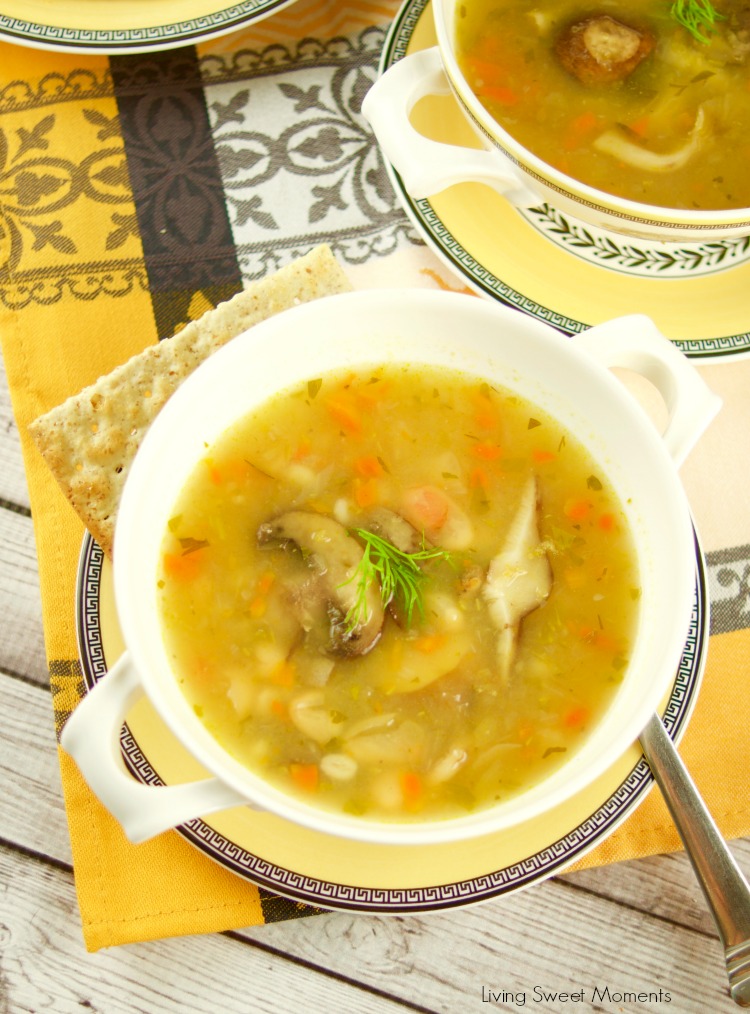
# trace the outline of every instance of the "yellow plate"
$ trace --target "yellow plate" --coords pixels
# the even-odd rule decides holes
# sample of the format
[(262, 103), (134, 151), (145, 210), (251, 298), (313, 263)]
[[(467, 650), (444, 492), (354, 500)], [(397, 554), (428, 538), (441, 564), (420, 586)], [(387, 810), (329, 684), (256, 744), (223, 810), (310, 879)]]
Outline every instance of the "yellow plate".
[[(467, 183), (453, 186), (424, 201), (409, 197), (398, 174), (389, 166), (394, 187), (417, 230), (434, 251), (476, 291), (513, 306), (568, 333), (576, 333), (612, 317), (635, 312), (646, 313), (692, 360), (714, 362), (750, 355), (750, 236), (700, 244), (668, 244), (627, 239), (574, 221), (547, 204), (521, 212), (485, 184)], [(437, 44), (429, 0), (407, 0), (394, 21), (381, 57), (381, 73), (404, 56)], [(437, 141), (480, 148), (479, 140), (451, 94), (420, 100), (411, 117), (417, 130)]]
[[(229, 870), (279, 894), (325, 908), (398, 913), (435, 910), (474, 903), (521, 889), (559, 872), (605, 839), (642, 802), (653, 781), (639, 748), (635, 745), (603, 777), (560, 807), (528, 823), (471, 841), (422, 847), (383, 847), (327, 836), (243, 806), (188, 823), (177, 829), (186, 839)], [(115, 612), (110, 568), (98, 545), (87, 535), (83, 542), (77, 592), (77, 622), (81, 663), (88, 688), (100, 680), (124, 649)], [(127, 765), (137, 778), (148, 784), (175, 784), (208, 776), (168, 730), (145, 697), (132, 710), (120, 739)], [(665, 724), (673, 739), (678, 740), (687, 725), (700, 685), (708, 640), (706, 583), (702, 555), (696, 542), (696, 587), (691, 628), (680, 666), (663, 711)]]
[(229, 32), (266, 17), (290, 4), (294, 0), (245, 0), (232, 4), (224, 0), (108, 0), (104, 3), (94, 3), (89, 0), (0, 0), (0, 40), (59, 51), (80, 51), (104, 53), (143, 52), (186, 45)]

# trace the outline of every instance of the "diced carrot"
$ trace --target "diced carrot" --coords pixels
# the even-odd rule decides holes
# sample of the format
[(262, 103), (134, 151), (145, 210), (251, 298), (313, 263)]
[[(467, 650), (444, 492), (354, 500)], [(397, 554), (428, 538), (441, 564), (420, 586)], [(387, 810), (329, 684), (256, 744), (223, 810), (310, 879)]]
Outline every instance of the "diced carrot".
[(550, 462), (556, 458), (556, 454), (551, 451), (543, 449), (534, 449), (532, 452), (532, 457), (535, 462), (541, 463)]
[(164, 553), (163, 561), (165, 573), (170, 577), (176, 580), (188, 582), (197, 577), (202, 568), (203, 554), (200, 549), (186, 554), (176, 553)]
[(404, 804), (407, 809), (412, 809), (416, 807), (420, 804), (423, 794), (423, 782), (420, 776), (416, 772), (406, 771), (401, 774), (400, 781)]
[(257, 589), (259, 594), (267, 594), (273, 585), (276, 577), (273, 571), (266, 571), (259, 579), (257, 583)]
[(498, 445), (484, 442), (480, 442), (472, 445), (472, 455), (486, 461), (494, 461), (500, 458), (502, 454), (502, 450)]
[(591, 504), (588, 500), (582, 499), (570, 499), (565, 502), (563, 509), (566, 516), (573, 521), (581, 521), (586, 519), (591, 509)]
[(590, 716), (590, 708), (583, 706), (575, 706), (566, 712), (563, 716), (563, 724), (566, 728), (573, 729), (579, 729), (585, 725)]
[(562, 148), (566, 151), (572, 151), (587, 142), (590, 136), (599, 129), (602, 120), (590, 110), (572, 118), (561, 141)]
[(329, 413), (335, 421), (350, 433), (357, 434), (361, 433), (362, 429), (362, 421), (352, 398), (342, 394), (337, 397), (329, 399), (326, 403), (326, 407)]
[(486, 471), (478, 466), (471, 470), (469, 477), (469, 484), (471, 488), (476, 488), (481, 487), (482, 489), (487, 490), (489, 484), (489, 480)]
[(446, 635), (440, 634), (435, 634), (431, 635), (424, 635), (414, 640), (414, 647), (419, 651), (425, 654), (429, 654), (433, 653), (443, 646), (446, 642)]
[(591, 111), (585, 111), (572, 119), (570, 126), (576, 133), (583, 133), (595, 130), (599, 122), (599, 117)]
[(310, 439), (303, 438), (299, 443), (292, 455), (293, 461), (298, 461), (302, 460), (309, 455), (312, 449), (312, 445)]
[(354, 497), (355, 501), (359, 507), (364, 508), (370, 507), (377, 503), (378, 499), (378, 487), (376, 482), (372, 479), (355, 480), (354, 487)]
[(637, 120), (627, 124), (628, 128), (640, 137), (645, 137), (648, 132), (649, 122), (649, 117), (645, 115)]
[(506, 86), (502, 85), (482, 84), (475, 89), (477, 95), (486, 98), (503, 105), (514, 105), (518, 103), (519, 99), (519, 94), (514, 90)]
[(279, 719), (286, 720), (288, 713), (287, 708), (283, 701), (275, 698), (271, 703), (270, 708), (272, 713)]
[(222, 472), (217, 466), (211, 465), (209, 468), (209, 476), (212, 483), (216, 485), (221, 485), (224, 478)]
[(364, 478), (378, 478), (383, 475), (384, 471), (381, 463), (375, 455), (368, 455), (357, 459), (354, 463), (354, 469), (358, 475)]
[(605, 513), (600, 516), (598, 523), (601, 529), (608, 532), (613, 530), (615, 526), (615, 520), (613, 515), (609, 513)]
[(319, 767), (315, 764), (305, 764), (291, 763), (289, 769), (292, 779), (299, 788), (305, 791), (310, 792), (317, 791), (319, 784)]
[(250, 602), (248, 609), (250, 616), (255, 619), (261, 618), (265, 613), (267, 609), (267, 598), (263, 595), (256, 595)]

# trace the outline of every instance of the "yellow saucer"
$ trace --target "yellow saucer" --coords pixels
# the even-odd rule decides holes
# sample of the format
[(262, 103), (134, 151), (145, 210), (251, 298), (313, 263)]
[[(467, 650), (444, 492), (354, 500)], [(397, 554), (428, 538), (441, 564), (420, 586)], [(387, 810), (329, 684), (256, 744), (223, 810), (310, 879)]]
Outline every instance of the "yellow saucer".
[[(568, 333), (576, 333), (613, 317), (635, 312), (644, 313), (693, 360), (713, 362), (750, 356), (750, 237), (698, 244), (664, 244), (628, 239), (578, 223), (546, 204), (521, 213), (485, 184), (467, 183), (453, 186), (426, 200), (411, 199), (396, 171), (389, 167), (393, 185), (416, 229), (431, 248), (475, 291), (513, 306)], [(402, 57), (437, 44), (429, 0), (407, 0), (392, 25), (381, 56), (381, 73)], [(429, 97), (418, 103), (411, 117), (416, 129), (432, 139), (468, 147), (481, 147), (476, 135), (452, 95)]]
[[(277, 893), (324, 908), (397, 913), (434, 910), (470, 904), (516, 891), (558, 873), (605, 839), (637, 807), (653, 784), (650, 772), (637, 744), (591, 786), (554, 810), (522, 825), (474, 840), (423, 847), (380, 846), (324, 835), (243, 806), (189, 822), (177, 830), (188, 840), (227, 869)], [(79, 647), (85, 680), (89, 689), (105, 675), (124, 648), (115, 613), (111, 569), (98, 545), (87, 534), (82, 549), (76, 600)], [(127, 765), (137, 778), (148, 784), (175, 784), (208, 776), (168, 730), (145, 697), (131, 713), (120, 740)], [(703, 558), (696, 543), (696, 586), (693, 620), (680, 667), (663, 711), (665, 724), (675, 741), (683, 734), (698, 694), (708, 642), (707, 603)]]

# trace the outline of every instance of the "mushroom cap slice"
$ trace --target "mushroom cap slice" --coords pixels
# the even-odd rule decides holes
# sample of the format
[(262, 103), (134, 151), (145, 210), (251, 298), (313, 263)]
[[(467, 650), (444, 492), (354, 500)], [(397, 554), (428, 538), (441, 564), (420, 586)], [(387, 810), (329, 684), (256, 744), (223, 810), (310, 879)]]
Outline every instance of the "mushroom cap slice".
[[(326, 653), (337, 656), (363, 655), (373, 647), (381, 632), (384, 616), (379, 587), (376, 582), (371, 582), (366, 589), (364, 597), (365, 606), (353, 627), (346, 623), (346, 617), (356, 605), (359, 589), (355, 574), (363, 556), (363, 549), (339, 522), (332, 518), (312, 511), (291, 510), (259, 525), (256, 539), (261, 547), (279, 543), (283, 548), (293, 544), (301, 550), (306, 563), (319, 579), (309, 583), (310, 594), (321, 596), (330, 624)], [(315, 614), (315, 604), (311, 603), (310, 613)]]
[(504, 683), (509, 677), (516, 654), (520, 624), (524, 617), (544, 603), (549, 595), (552, 585), (552, 574), (548, 558), (539, 534), (538, 521), (539, 492), (537, 478), (532, 475), (523, 489), (519, 503), (508, 530), (503, 547), (490, 563), (483, 591), (492, 620), (498, 629), (497, 656), (500, 676)]

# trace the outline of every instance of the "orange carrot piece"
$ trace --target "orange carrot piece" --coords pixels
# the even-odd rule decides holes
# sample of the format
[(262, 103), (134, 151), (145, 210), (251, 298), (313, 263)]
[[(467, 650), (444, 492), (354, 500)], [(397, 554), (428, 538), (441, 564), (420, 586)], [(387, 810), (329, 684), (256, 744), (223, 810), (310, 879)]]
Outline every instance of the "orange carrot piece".
[(575, 706), (565, 713), (563, 717), (563, 724), (566, 728), (573, 729), (581, 729), (586, 723), (590, 716), (590, 708), (583, 706)]
[(283, 701), (275, 698), (271, 703), (270, 708), (272, 713), (278, 718), (282, 720), (286, 720), (288, 716), (287, 708)]
[(473, 445), (472, 452), (474, 456), (486, 461), (494, 461), (498, 459), (502, 456), (502, 449), (496, 444), (480, 442)]
[(173, 553), (164, 554), (163, 561), (165, 573), (172, 578), (179, 581), (189, 582), (198, 576), (202, 568), (202, 553), (200, 549), (187, 554)]
[(364, 478), (380, 478), (384, 473), (383, 466), (376, 456), (372, 455), (368, 455), (357, 459), (354, 463), (354, 469), (357, 474)]
[(649, 117), (646, 114), (637, 120), (627, 124), (628, 128), (640, 137), (644, 137), (647, 135), (649, 126)]
[(477, 95), (486, 98), (503, 105), (514, 105), (518, 103), (520, 97), (518, 93), (509, 87), (502, 85), (482, 84), (475, 89)]
[(275, 574), (271, 571), (266, 571), (259, 579), (257, 583), (257, 589), (259, 594), (266, 594), (269, 592), (275, 581)]
[(370, 507), (377, 503), (378, 499), (378, 490), (377, 483), (372, 479), (355, 480), (354, 489), (354, 497), (355, 501), (359, 507), (364, 508)]
[(408, 810), (417, 807), (420, 803), (424, 792), (423, 782), (420, 776), (416, 772), (408, 771), (404, 771), (400, 777), (401, 788), (405, 806)]
[(327, 409), (332, 418), (348, 432), (354, 434), (359, 434), (362, 430), (362, 420), (351, 398), (342, 395), (338, 397), (329, 399), (326, 404)]
[(598, 524), (603, 531), (613, 531), (615, 526), (615, 517), (610, 513), (605, 513), (600, 516)]
[(305, 764), (291, 763), (289, 769), (292, 779), (299, 788), (308, 792), (313, 792), (317, 790), (319, 785), (319, 767), (315, 764)]
[(432, 635), (424, 635), (414, 640), (414, 647), (419, 651), (425, 654), (430, 654), (435, 652), (445, 644), (447, 639), (445, 634), (434, 634)]
[(292, 459), (295, 461), (300, 461), (309, 455), (312, 449), (312, 445), (310, 439), (303, 438), (299, 443), (292, 455)]
[(588, 500), (582, 499), (570, 499), (565, 502), (563, 510), (566, 516), (573, 521), (581, 521), (587, 518), (591, 508), (591, 504)]
[(489, 484), (489, 480), (486, 471), (477, 465), (470, 473), (469, 478), (469, 484), (471, 488), (475, 488), (480, 487), (486, 491)]
[(556, 454), (548, 450), (540, 449), (534, 449), (532, 452), (532, 457), (535, 462), (541, 463), (550, 462), (556, 458)]
[(265, 596), (261, 595), (256, 595), (250, 602), (248, 609), (250, 616), (255, 619), (261, 618), (265, 613), (267, 609), (267, 600)]

